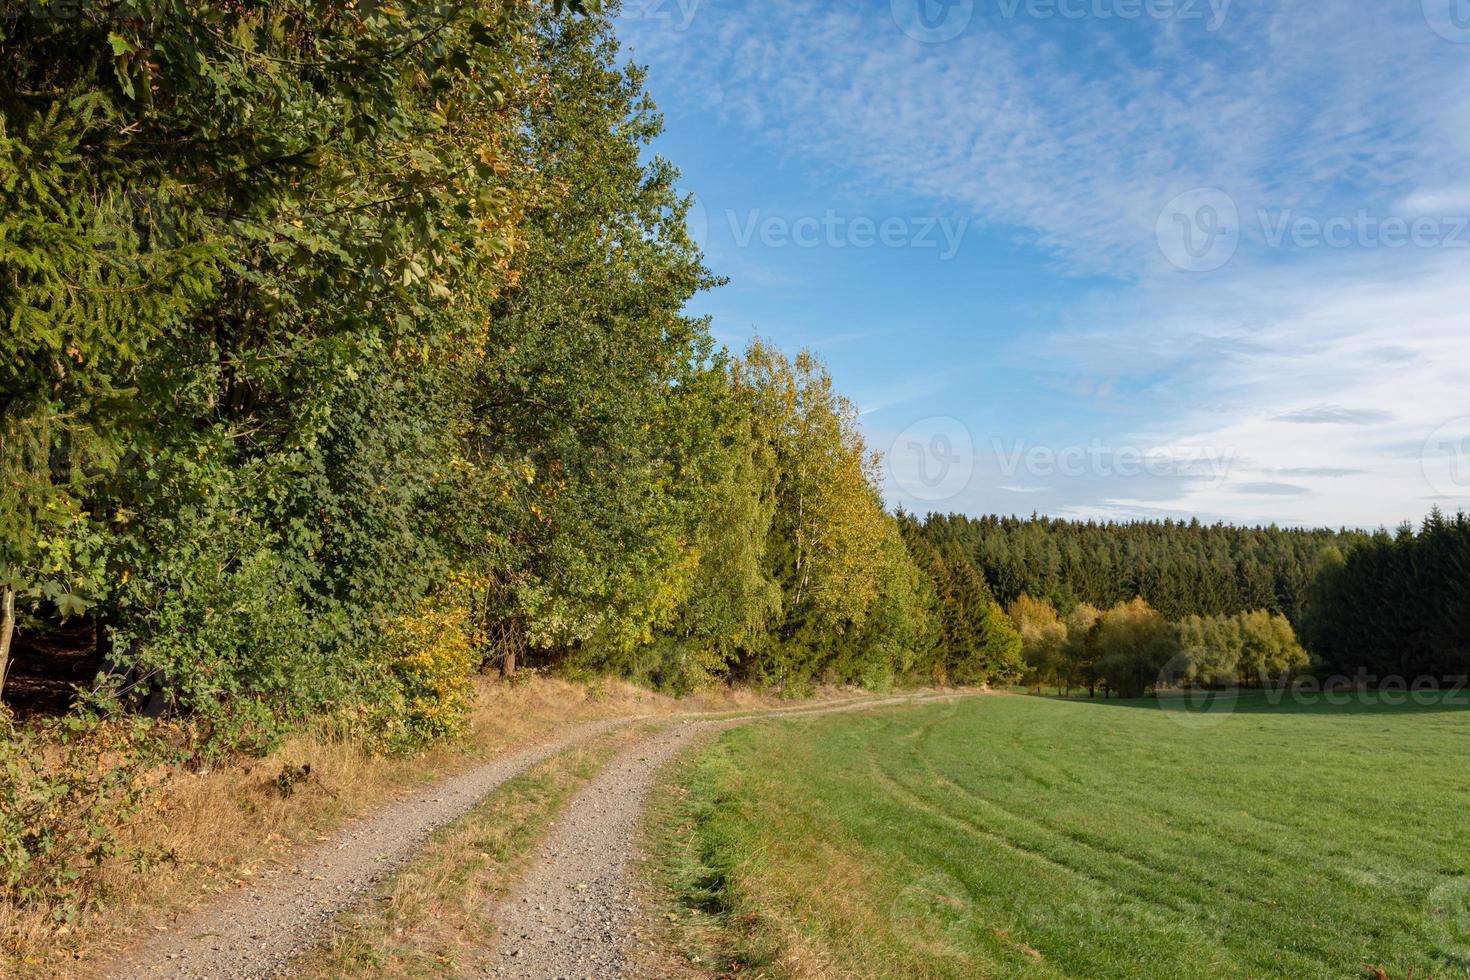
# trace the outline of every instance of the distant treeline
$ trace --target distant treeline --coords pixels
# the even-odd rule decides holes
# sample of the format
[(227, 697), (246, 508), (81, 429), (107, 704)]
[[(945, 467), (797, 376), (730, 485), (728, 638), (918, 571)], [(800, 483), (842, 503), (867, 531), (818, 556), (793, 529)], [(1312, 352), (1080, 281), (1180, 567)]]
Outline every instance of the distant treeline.
[(1049, 602), (1064, 614), (1083, 603), (1105, 609), (1140, 596), (1169, 620), (1192, 616), (1232, 615), (1257, 610), (1279, 613), (1298, 624), (1321, 556), (1333, 547), (1343, 552), (1368, 539), (1361, 532), (1248, 527), (1190, 521), (1076, 522), (1050, 518), (980, 517), (931, 514), (921, 522), (924, 537), (937, 547), (958, 546), (980, 569), (1000, 602), (1007, 605), (1024, 595)]
[(1395, 534), (1379, 533), (1343, 552), (1335, 549), (1326, 552), (1306, 605), (1306, 616), (1301, 628), (1304, 640), (1328, 670), (1351, 675), (1361, 670), (1378, 677), (1398, 676), (1406, 679), (1470, 674), (1470, 516), (1461, 513), (1450, 519), (1436, 510), (1417, 532), (1406, 526)]
[(1040, 686), (1057, 686), (1064, 694), (1077, 687), (1137, 697), (1152, 687), (1257, 685), (1298, 676), (1309, 667), (1309, 659), (1284, 616), (1263, 611), (1206, 617), (1194, 616), (1172, 623), (1140, 597), (1105, 610), (1081, 603), (1063, 619), (1049, 602), (1023, 597), (1011, 603), (1008, 611), (1022, 638), (1022, 652), (1027, 665), (1026, 681)]
[[(1229, 649), (1234, 643), (1213, 642), (1234, 630), (1231, 617), (1250, 630), (1249, 614), (1278, 614), (1292, 625), (1322, 673), (1442, 677), (1470, 673), (1470, 516), (1446, 517), (1436, 509), (1418, 531), (1406, 525), (1395, 533), (1238, 527), (1194, 521), (1076, 522), (1036, 517), (901, 516), (907, 533), (944, 552), (964, 554), (985, 579), (995, 598), (1014, 612), (1035, 600), (1057, 610), (1064, 621), (1078, 610), (1113, 609), (1141, 597), (1163, 620), (1175, 622), (1183, 649)], [(1069, 674), (1075, 683), (1088, 677), (1086, 669)], [(1219, 678), (1218, 666), (1196, 676)], [(1027, 640), (1027, 660), (1034, 660), (1033, 643)]]

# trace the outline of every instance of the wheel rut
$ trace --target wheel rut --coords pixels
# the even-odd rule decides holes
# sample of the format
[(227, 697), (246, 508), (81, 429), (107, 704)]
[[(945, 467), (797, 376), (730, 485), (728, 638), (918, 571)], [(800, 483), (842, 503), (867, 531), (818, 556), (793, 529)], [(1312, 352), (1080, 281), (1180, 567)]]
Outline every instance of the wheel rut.
[[(654, 789), (659, 771), (701, 736), (768, 717), (689, 722), (662, 730), (619, 754), (574, 799), (542, 845), (530, 870), (498, 911), (499, 936), (484, 976), (522, 980), (594, 977), (600, 979), (649, 975), (637, 964), (642, 915), (637, 898), (636, 846), (641, 816)], [(859, 704), (822, 707), (782, 714), (779, 718), (801, 717), (946, 699), (942, 697), (888, 698)]]
[(353, 824), (290, 868), (265, 873), (259, 882), (179, 918), (168, 930), (145, 940), (92, 971), (92, 975), (121, 980), (227, 980), (289, 976), (291, 962), (330, 935), (336, 917), (362, 903), (419, 851), (435, 831), (465, 814), (502, 785), (560, 753), (637, 722), (663, 722), (662, 728), (618, 756), (578, 795), (543, 846), (531, 871), (503, 910), (501, 935), (519, 939), (492, 954), (493, 976), (629, 976), (626, 939), (632, 914), (630, 860), (638, 819), (658, 769), (699, 734), (767, 718), (803, 717), (953, 696), (858, 698), (828, 704), (768, 710), (742, 716), (622, 717), (581, 724), (544, 743), (505, 756), (428, 787)]

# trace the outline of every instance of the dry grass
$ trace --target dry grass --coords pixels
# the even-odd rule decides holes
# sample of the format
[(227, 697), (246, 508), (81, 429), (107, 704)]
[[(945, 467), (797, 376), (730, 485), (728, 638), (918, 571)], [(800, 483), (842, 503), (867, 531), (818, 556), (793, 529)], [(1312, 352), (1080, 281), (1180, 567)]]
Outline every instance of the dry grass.
[(506, 784), (472, 811), (440, 830), (406, 868), (398, 873), (372, 905), (341, 918), (331, 938), (293, 964), (293, 975), (313, 980), (358, 977), (414, 978), (471, 975), (491, 944), (494, 907), (523, 870), (549, 825), (578, 791), (596, 775), (614, 753), (644, 734), (636, 728), (623, 730), (562, 753)]
[[(375, 758), (356, 742), (337, 736), (328, 725), (300, 733), (271, 755), (203, 773), (169, 772), (144, 817), (128, 829), (123, 848), (160, 857), (141, 870), (120, 861), (105, 866), (96, 884), (98, 901), (74, 923), (60, 925), (38, 911), (0, 905), (0, 976), (74, 976), (168, 919), (209, 901), (212, 896), (242, 886), (266, 868), (294, 865), (297, 852), (315, 845), (338, 827), (430, 782), (544, 738), (567, 726), (600, 718), (747, 711), (771, 706), (775, 701), (752, 692), (720, 690), (677, 700), (616, 680), (576, 683), (541, 677), (516, 685), (480, 680), (471, 736), (411, 758)], [(285, 796), (277, 782), (284, 769), (310, 764), (311, 775)]]

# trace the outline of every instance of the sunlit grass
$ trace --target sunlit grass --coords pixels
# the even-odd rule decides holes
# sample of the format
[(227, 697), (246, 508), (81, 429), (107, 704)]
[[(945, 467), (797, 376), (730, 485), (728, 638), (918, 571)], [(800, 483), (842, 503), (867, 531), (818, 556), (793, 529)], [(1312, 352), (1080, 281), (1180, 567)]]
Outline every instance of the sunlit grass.
[(662, 836), (672, 879), (695, 920), (703, 920), (701, 957), (723, 956), (788, 974), (881, 976), (1294, 977), (1463, 977), (1470, 971), (1470, 711), (1445, 705), (1304, 704), (1249, 694), (1208, 700), (1205, 712), (1178, 701), (1081, 701), (1001, 696), (904, 711), (767, 724), (728, 733), (675, 775), (688, 792), (662, 819), (689, 832)]

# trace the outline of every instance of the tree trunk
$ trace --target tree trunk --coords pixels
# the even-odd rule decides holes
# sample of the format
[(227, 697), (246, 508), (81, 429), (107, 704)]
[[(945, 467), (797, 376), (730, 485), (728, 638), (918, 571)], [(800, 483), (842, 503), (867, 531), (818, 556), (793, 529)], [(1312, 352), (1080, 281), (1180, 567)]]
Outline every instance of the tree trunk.
[(510, 679), (515, 675), (516, 669), (516, 653), (513, 647), (505, 652), (501, 668), (501, 673), (502, 679)]
[(15, 623), (15, 590), (6, 586), (3, 591), (3, 599), (0, 599), (0, 693), (3, 693), (4, 685), (8, 675), (9, 662)]

